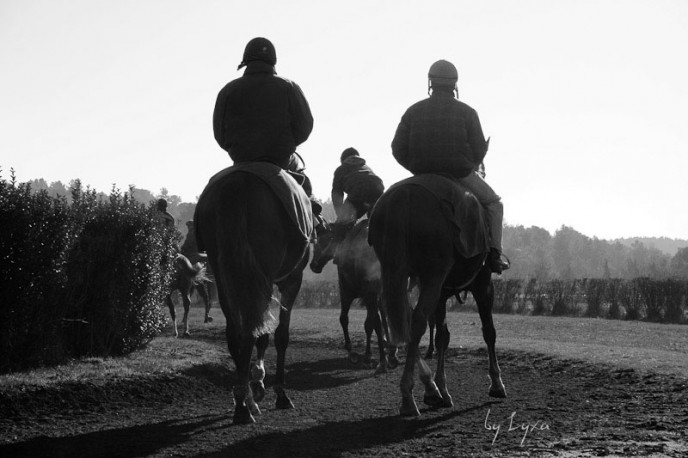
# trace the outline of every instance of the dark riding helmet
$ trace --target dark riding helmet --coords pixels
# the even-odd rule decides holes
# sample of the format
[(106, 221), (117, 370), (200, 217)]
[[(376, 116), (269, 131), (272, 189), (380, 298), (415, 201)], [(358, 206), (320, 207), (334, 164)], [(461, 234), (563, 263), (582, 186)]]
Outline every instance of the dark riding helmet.
[(162, 211), (165, 211), (167, 207), (168, 204), (166, 200), (167, 199), (161, 198), (159, 199), (158, 199), (156, 204), (158, 209)]
[(354, 148), (353, 147), (349, 147), (342, 152), (340, 158), (340, 162), (343, 162), (348, 158), (352, 156), (359, 156), (359, 152)]
[(258, 37), (249, 41), (245, 48), (242, 61), (236, 70), (238, 70), (245, 66), (252, 61), (262, 61), (273, 66), (276, 64), (276, 53), (274, 45), (266, 38)]
[(451, 62), (444, 60), (439, 60), (431, 65), (428, 74), (429, 83), (431, 87), (436, 86), (455, 87), (458, 80), (458, 73), (456, 67)]

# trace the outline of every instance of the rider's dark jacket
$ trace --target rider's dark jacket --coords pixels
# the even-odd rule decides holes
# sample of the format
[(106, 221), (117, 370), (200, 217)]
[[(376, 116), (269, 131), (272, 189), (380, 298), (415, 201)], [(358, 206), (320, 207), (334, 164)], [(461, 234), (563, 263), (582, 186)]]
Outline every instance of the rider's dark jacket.
[(453, 92), (434, 90), (431, 96), (409, 107), (401, 119), (392, 143), (393, 155), (400, 164), (415, 175), (423, 173), (443, 173), (459, 178), (465, 177), (482, 163), (487, 150), (487, 145), (477, 113), (473, 108), (454, 98)]
[(335, 170), (332, 186), (332, 200), (335, 207), (342, 204), (343, 200), (343, 194), (347, 193), (347, 199), (355, 205), (366, 203), (373, 205), (384, 191), (384, 186), (382, 181), (366, 163), (365, 159), (358, 156), (350, 156), (344, 160), (340, 166)]
[(307, 101), (299, 86), (294, 82), (276, 75), (274, 67), (262, 61), (253, 61), (248, 64), (243, 76), (230, 82), (219, 92), (214, 110), (213, 121), (214, 136), (220, 146), (227, 151), (234, 162), (259, 161), (273, 162), (283, 168), (287, 168), (288, 163), (297, 146), (307, 140), (313, 128), (313, 118)]

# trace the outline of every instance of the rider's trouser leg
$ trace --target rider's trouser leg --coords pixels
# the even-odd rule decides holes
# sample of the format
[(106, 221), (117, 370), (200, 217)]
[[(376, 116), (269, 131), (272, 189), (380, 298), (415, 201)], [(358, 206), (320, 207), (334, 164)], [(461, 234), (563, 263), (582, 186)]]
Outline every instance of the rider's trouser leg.
[(490, 244), (491, 248), (495, 248), (500, 254), (502, 251), (502, 235), (503, 213), (503, 205), (500, 198), (481, 176), (473, 172), (458, 181), (473, 193), (486, 210), (486, 214), (490, 231)]

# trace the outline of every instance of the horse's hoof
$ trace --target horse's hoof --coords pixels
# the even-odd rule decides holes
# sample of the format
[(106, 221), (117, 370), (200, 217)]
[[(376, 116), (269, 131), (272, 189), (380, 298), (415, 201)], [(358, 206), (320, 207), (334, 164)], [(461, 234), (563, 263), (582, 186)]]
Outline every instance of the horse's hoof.
[(183, 334), (183, 336), (184, 338), (192, 336), (191, 335), (191, 333), (187, 331)]
[(424, 359), (429, 360), (433, 359), (434, 355), (434, 352), (432, 351), (428, 351), (425, 355)]
[(384, 361), (380, 361), (377, 365), (375, 372), (375, 375), (379, 375), (382, 374), (387, 373), (387, 369), (388, 363), (387, 363)]
[(255, 423), (255, 419), (246, 406), (236, 407), (233, 417), (233, 425), (242, 425)]
[(449, 408), (453, 407), (453, 401), (451, 397), (448, 393), (443, 393), (442, 396), (443, 401), (441, 406), (439, 407)]
[(349, 351), (348, 360), (353, 364), (359, 364), (361, 359), (359, 355), (355, 352), (351, 351), (350, 353)]
[(206, 317), (204, 321), (204, 323), (209, 323), (213, 322), (213, 318), (211, 317)]
[(420, 412), (417, 407), (414, 400), (407, 402), (402, 400), (402, 404), (399, 410), (400, 417), (420, 417)]
[(423, 399), (423, 403), (433, 408), (448, 407), (445, 405), (445, 401), (439, 394), (426, 394)]
[(252, 392), (253, 398), (256, 402), (260, 402), (264, 399), (266, 392), (263, 381), (251, 381), (250, 385)]
[(395, 369), (397, 368), (399, 364), (399, 360), (395, 357), (390, 357), (388, 360), (388, 367), (391, 369)]
[(251, 402), (247, 403), (247, 406), (250, 412), (253, 416), (257, 416), (261, 415), (261, 412), (259, 407), (257, 403), (254, 401), (255, 402)]
[(294, 406), (291, 400), (285, 395), (281, 396), (279, 396), (276, 401), (276, 408), (281, 410), (286, 409), (294, 409)]
[(499, 387), (497, 387), (491, 386), (491, 387), (489, 391), (489, 395), (490, 397), (501, 398), (505, 398), (507, 397), (505, 389), (503, 386)]

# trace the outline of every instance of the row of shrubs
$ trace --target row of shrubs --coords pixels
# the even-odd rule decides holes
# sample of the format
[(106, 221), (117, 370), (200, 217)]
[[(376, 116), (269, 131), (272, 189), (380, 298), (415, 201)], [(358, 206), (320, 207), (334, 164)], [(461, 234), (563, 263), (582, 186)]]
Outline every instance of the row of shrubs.
[(71, 191), (72, 203), (68, 204), (65, 197), (52, 198), (45, 191), (34, 193), (26, 183), (17, 183), (13, 173), (9, 182), (0, 178), (0, 276), (2, 283), (0, 290), (0, 372), (60, 362), (66, 358), (85, 355), (122, 355), (141, 347), (163, 328), (166, 317), (160, 305), (167, 293), (173, 270), (171, 253), (180, 236), (174, 229), (164, 227), (158, 223), (153, 205), (145, 205), (114, 189), (108, 199), (99, 198), (95, 190), (83, 189), (77, 180)]
[[(493, 281), (495, 291), (494, 312), (500, 313), (565, 316), (578, 316), (673, 323), (688, 323), (688, 280), (638, 278), (632, 280), (605, 279), (554, 280), (541, 282), (536, 279), (523, 280), (513, 279), (506, 280), (498, 279)], [(303, 284), (296, 306), (305, 307), (339, 307), (339, 293), (336, 283), (328, 282), (308, 282)], [(476, 310), (476, 305), (470, 294), (465, 297), (451, 298), (447, 306), (452, 310)]]
[(643, 277), (630, 280), (612, 279), (553, 280), (546, 282), (538, 282), (535, 278), (527, 281), (513, 279), (495, 281), (495, 311), (503, 313), (515, 313), (539, 315), (568, 316), (579, 316), (672, 323), (687, 323), (688, 280), (680, 279), (654, 279)]

